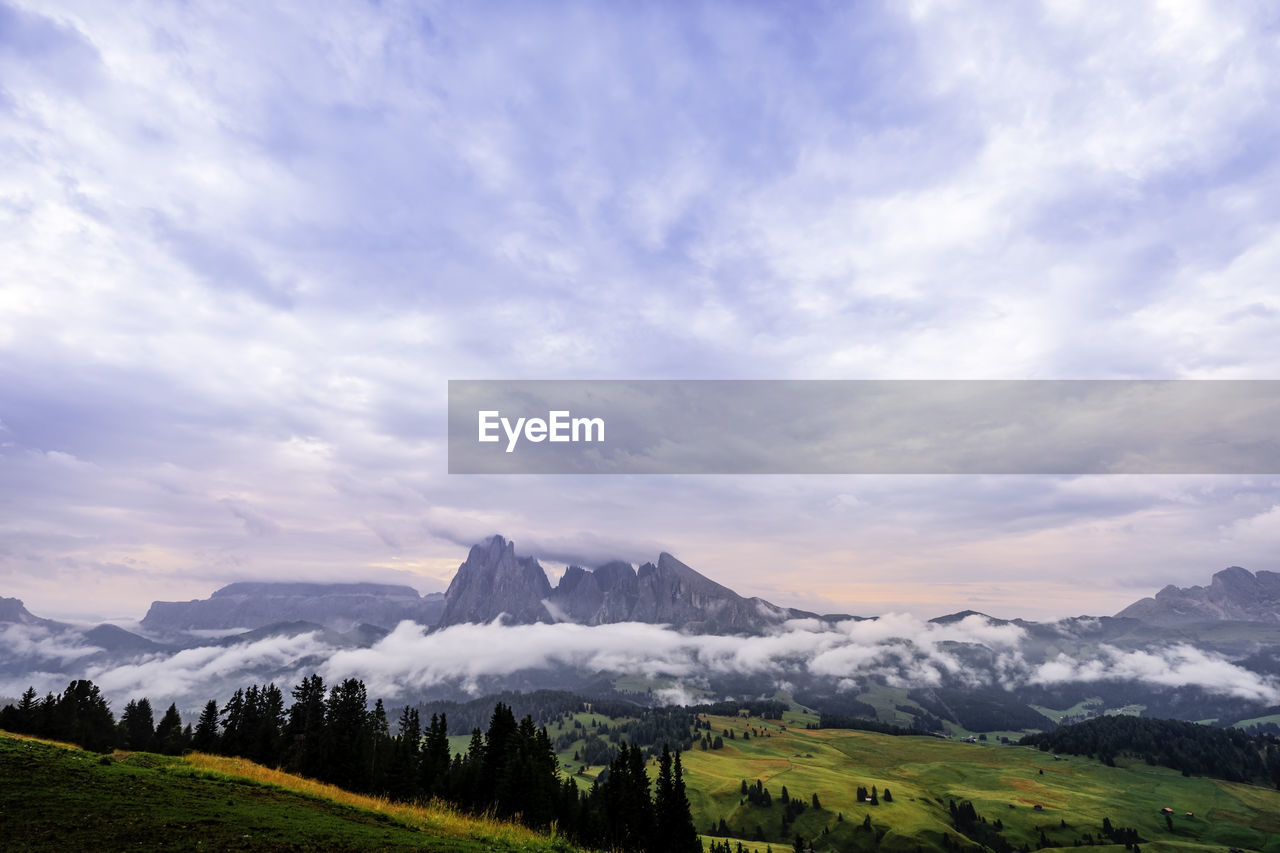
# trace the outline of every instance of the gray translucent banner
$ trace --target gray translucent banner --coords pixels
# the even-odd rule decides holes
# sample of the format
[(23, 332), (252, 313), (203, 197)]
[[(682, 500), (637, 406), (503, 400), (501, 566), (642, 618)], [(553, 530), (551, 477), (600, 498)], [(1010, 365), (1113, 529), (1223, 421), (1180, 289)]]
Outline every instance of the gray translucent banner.
[(685, 380), (455, 380), (449, 382), (449, 472), (461, 474), (1280, 474), (1280, 381), (1140, 380), (991, 381)]

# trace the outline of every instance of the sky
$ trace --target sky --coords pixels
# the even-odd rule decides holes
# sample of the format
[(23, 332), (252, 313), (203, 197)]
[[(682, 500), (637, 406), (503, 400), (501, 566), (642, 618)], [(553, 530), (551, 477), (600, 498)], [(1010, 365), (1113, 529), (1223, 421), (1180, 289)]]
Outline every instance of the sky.
[(1280, 569), (1280, 478), (1273, 476), (449, 476), (445, 409), (449, 379), (1280, 379), (1280, 156), (1280, 11), (1266, 3), (678, 3), (228, 4), (53, 2), (0, 4), (0, 595), (19, 597), (39, 616), (138, 618), (152, 600), (194, 599), (235, 580), (382, 580), (442, 591), (471, 543), (500, 532), (555, 573), (568, 563), (645, 562), (664, 550), (736, 591), (823, 612), (941, 614), (969, 608), (1007, 618), (1111, 613), (1167, 584), (1203, 583), (1224, 566)]

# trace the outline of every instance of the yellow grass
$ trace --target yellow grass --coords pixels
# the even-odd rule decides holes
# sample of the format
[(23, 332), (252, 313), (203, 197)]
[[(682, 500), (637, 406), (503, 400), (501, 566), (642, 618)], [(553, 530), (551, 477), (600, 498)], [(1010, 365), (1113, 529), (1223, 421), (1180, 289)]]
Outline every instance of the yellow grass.
[(0, 733), (7, 737), (17, 740), (30, 741), (48, 744), (74, 750), (84, 751), (80, 746), (70, 743), (31, 735), (12, 732), (0, 728)]
[[(545, 842), (547, 837), (517, 824), (498, 820), (490, 816), (465, 814), (450, 805), (434, 800), (425, 805), (412, 805), (380, 797), (352, 793), (332, 785), (266, 767), (244, 759), (193, 752), (183, 756), (183, 761), (191, 767), (204, 773), (236, 777), (356, 808), (383, 814), (401, 823), (439, 836), (476, 839), (497, 839), (514, 844)], [(554, 825), (550, 836), (555, 837)]]

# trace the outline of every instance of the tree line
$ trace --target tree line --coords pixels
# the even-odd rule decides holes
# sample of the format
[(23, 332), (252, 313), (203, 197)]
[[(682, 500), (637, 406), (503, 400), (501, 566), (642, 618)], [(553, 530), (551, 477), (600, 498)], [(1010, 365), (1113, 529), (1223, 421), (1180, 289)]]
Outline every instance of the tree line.
[(1165, 766), (1181, 771), (1184, 776), (1201, 775), (1232, 781), (1269, 784), (1280, 788), (1280, 740), (1269, 734), (1250, 734), (1234, 729), (1222, 729), (1179, 720), (1159, 719), (1126, 715), (1108, 715), (1061, 727), (1051, 732), (1029, 735), (1020, 742), (1037, 746), (1043, 751), (1093, 756), (1110, 765), (1120, 756), (1131, 756), (1155, 765)]
[(350, 678), (327, 687), (320, 675), (310, 675), (293, 688), (288, 708), (282, 691), (274, 684), (237, 689), (221, 707), (210, 699), (195, 725), (183, 724), (177, 708), (171, 705), (157, 726), (149, 700), (130, 700), (118, 722), (97, 686), (86, 680), (72, 681), (64, 692), (40, 697), (29, 688), (17, 704), (0, 709), (0, 728), (72, 742), (93, 750), (108, 751), (115, 747), (176, 753), (190, 749), (243, 757), (353, 790), (412, 803), (437, 799), (474, 813), (490, 813), (540, 830), (555, 826), (560, 833), (584, 845), (623, 851), (677, 853), (701, 851), (688, 803), (680, 752), (663, 745), (655, 779), (650, 780), (642, 748), (623, 743), (609, 766), (585, 793), (562, 773), (547, 730), (536, 726), (528, 714), (518, 721), (508, 704), (497, 702), (485, 730), (473, 728), (466, 752), (450, 753), (446, 715), (435, 714), (424, 724), (416, 708), (404, 707), (393, 732), (380, 698), (370, 705), (363, 681)]

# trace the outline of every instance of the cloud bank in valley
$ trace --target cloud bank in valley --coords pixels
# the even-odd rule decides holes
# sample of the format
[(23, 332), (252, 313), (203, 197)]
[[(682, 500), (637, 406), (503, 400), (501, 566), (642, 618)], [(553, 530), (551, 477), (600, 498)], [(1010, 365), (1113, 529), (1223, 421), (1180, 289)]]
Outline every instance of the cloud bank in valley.
[[(478, 696), (487, 679), (566, 668), (589, 673), (604, 671), (664, 678), (669, 684), (658, 698), (676, 702), (720, 676), (756, 676), (765, 684), (782, 685), (795, 678), (826, 680), (845, 692), (856, 690), (870, 678), (901, 688), (955, 686), (1015, 688), (1076, 682), (1133, 681), (1156, 687), (1198, 687), (1209, 693), (1271, 704), (1280, 703), (1280, 682), (1238, 666), (1219, 654), (1181, 643), (1137, 652), (1100, 644), (1091, 654), (1038, 656), (1026, 629), (974, 615), (948, 623), (925, 622), (913, 616), (893, 615), (873, 620), (793, 620), (771, 634), (749, 637), (685, 634), (659, 625), (624, 623), (596, 626), (569, 624), (463, 624), (432, 632), (407, 621), (369, 648), (344, 648), (318, 632), (201, 646), (172, 653), (147, 654), (125, 663), (89, 660), (76, 672), (95, 681), (116, 701), (143, 695), (196, 703), (249, 683), (272, 680), (287, 687), (314, 671), (331, 683), (351, 676), (364, 680), (372, 697), (406, 701), (444, 689)], [(61, 689), (74, 666), (56, 666), (79, 659), (65, 637), (44, 636), (15, 625), (4, 636), (29, 652), (38, 651), (52, 664), (29, 676), (11, 676), (0, 683), (0, 693), (18, 694), (32, 678), (40, 691)]]

